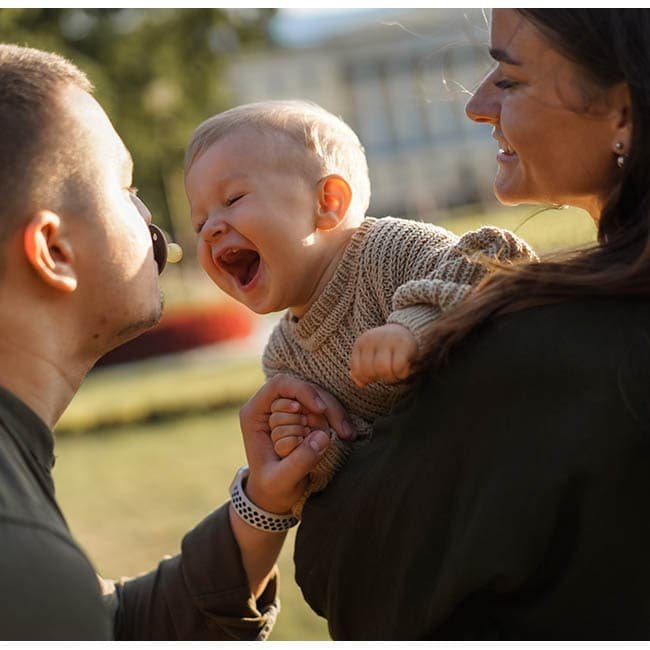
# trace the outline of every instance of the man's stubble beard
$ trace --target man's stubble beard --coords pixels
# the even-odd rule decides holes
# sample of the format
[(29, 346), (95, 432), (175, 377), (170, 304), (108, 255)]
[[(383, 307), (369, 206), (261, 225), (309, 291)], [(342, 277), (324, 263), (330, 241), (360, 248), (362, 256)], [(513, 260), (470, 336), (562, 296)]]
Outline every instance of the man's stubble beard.
[(159, 300), (156, 307), (148, 316), (144, 317), (138, 321), (132, 323), (123, 328), (116, 333), (116, 338), (119, 342), (116, 347), (143, 334), (150, 329), (159, 323), (162, 316), (164, 305), (164, 295), (161, 289), (159, 293)]

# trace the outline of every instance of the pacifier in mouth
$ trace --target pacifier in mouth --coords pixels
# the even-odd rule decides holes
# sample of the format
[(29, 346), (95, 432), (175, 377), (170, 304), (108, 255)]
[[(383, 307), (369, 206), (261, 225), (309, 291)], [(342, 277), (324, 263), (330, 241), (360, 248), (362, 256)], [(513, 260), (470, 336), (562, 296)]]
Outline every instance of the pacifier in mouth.
[(183, 253), (182, 249), (178, 244), (171, 242), (168, 243), (162, 230), (154, 224), (149, 224), (149, 228), (152, 239), (153, 247), (153, 255), (158, 267), (158, 273), (161, 274), (165, 267), (167, 262), (174, 263), (178, 263), (182, 259)]

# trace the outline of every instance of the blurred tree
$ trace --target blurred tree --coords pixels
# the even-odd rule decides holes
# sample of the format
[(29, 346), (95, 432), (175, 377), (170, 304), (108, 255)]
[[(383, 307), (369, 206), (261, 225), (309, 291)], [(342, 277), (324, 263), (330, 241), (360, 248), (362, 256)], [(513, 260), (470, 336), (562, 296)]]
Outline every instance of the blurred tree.
[(192, 130), (209, 115), (228, 107), (228, 91), (223, 73), (224, 60), (229, 53), (269, 43), (267, 27), (275, 9), (26, 9), (0, 9), (0, 40), (57, 52), (69, 58), (87, 73), (95, 85), (97, 98), (104, 106), (135, 160), (135, 182), (157, 221), (174, 233), (175, 225), (171, 217), (170, 202), (180, 202), (171, 196), (170, 185), (178, 189), (184, 149)]

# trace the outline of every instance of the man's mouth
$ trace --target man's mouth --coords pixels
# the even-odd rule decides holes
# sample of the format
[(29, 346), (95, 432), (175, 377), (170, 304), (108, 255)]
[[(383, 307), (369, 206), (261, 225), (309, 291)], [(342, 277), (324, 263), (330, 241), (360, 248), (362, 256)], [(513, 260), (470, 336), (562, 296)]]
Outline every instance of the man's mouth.
[(235, 278), (238, 283), (242, 288), (246, 288), (256, 276), (260, 265), (260, 257), (256, 250), (233, 248), (226, 248), (217, 258), (217, 262), (221, 268)]

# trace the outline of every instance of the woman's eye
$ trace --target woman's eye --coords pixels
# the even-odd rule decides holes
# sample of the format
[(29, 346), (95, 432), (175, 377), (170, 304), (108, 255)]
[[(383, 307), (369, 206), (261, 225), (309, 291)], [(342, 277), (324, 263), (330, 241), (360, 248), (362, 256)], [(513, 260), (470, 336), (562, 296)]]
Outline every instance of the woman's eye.
[(232, 205), (244, 196), (243, 192), (242, 194), (238, 194), (233, 196), (226, 199), (225, 204), (228, 207)]
[(506, 89), (510, 89), (517, 86), (517, 82), (507, 79), (504, 79), (494, 82), (494, 85), (499, 88), (504, 90)]
[(137, 195), (139, 190), (138, 189), (138, 188), (134, 186), (131, 186), (127, 188), (127, 190), (128, 192), (133, 195)]
[(203, 221), (198, 223), (195, 228), (195, 232), (198, 234), (196, 235), (200, 234), (206, 222), (205, 220)]

